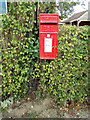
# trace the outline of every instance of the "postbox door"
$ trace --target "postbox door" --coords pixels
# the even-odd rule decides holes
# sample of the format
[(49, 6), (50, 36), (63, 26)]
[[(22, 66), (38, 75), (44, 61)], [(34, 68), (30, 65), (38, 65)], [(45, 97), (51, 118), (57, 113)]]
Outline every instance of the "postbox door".
[(57, 57), (56, 54), (57, 56), (57, 38), (58, 40), (57, 36), (58, 37), (56, 34), (52, 34), (48, 33), (50, 34), (40, 34), (40, 41), (39, 39), (40, 45), (40, 51), (41, 49), (40, 54), (40, 58), (43, 59), (53, 59)]

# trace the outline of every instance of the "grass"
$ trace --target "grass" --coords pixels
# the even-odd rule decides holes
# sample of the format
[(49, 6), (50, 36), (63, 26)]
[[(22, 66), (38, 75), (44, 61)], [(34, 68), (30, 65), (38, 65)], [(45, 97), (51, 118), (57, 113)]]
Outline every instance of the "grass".
[(32, 114), (28, 113), (22, 118), (37, 118), (39, 117), (35, 114), (37, 113), (30, 113)]

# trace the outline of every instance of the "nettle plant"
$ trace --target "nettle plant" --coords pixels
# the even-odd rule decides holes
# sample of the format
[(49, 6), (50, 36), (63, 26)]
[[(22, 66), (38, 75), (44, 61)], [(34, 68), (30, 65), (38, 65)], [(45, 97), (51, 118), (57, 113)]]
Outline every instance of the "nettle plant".
[(8, 11), (6, 15), (3, 15), (2, 20), (3, 25), (2, 32), (3, 37), (2, 48), (2, 67), (3, 79), (2, 84), (3, 96), (5, 100), (9, 95), (11, 96), (16, 95), (20, 97), (24, 96), (29, 88), (28, 87), (28, 82), (30, 82), (31, 78), (31, 72), (33, 69), (33, 67), (39, 56), (39, 44), (38, 39), (36, 40), (35, 36), (32, 34), (33, 32), (35, 20), (34, 19), (34, 15), (36, 8), (35, 3), (33, 2), (25, 2), (27, 3), (21, 2), (15, 2), (11, 3), (8, 3)]
[(66, 102), (71, 101), (72, 103), (76, 101), (80, 102), (85, 100), (86, 98), (87, 100), (88, 88), (88, 44), (87, 46), (88, 38), (88, 31), (87, 27), (66, 26), (61, 26), (59, 30), (58, 44), (57, 59), (49, 61), (47, 60), (41, 60), (35, 64), (35, 72), (31, 73), (33, 74), (33, 78), (38, 78), (40, 77), (39, 85), (38, 89), (41, 95), (41, 96), (45, 97), (48, 95), (52, 97), (58, 103), (62, 105)]

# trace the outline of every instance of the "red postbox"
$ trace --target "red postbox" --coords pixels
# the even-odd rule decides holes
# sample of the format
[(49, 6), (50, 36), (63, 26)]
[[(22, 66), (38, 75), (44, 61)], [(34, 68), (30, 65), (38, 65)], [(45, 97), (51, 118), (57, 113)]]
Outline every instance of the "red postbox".
[(58, 38), (58, 27), (59, 15), (57, 14), (39, 14), (39, 45), (40, 55), (40, 59), (55, 59), (57, 56), (57, 52)]

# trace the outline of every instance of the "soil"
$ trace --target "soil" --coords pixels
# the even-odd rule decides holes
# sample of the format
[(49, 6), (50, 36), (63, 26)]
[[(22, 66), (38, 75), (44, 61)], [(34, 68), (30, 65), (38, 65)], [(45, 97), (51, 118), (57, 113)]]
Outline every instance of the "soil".
[(39, 100), (36, 98), (32, 99), (32, 101), (29, 97), (28, 100), (15, 101), (15, 102), (2, 112), (3, 119), (4, 118), (88, 118), (90, 117), (89, 114), (89, 107), (85, 103), (78, 106), (76, 105), (72, 106), (74, 105), (69, 105), (67, 104), (65, 108), (61, 107), (58, 105), (56, 105), (54, 101), (52, 101), (54, 100), (50, 98), (46, 98), (43, 100)]

